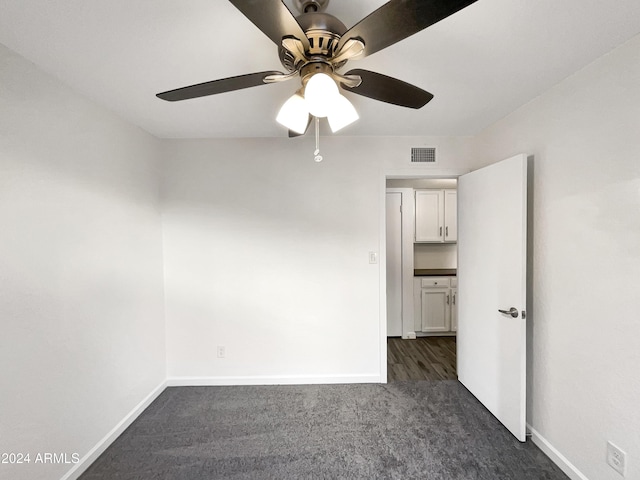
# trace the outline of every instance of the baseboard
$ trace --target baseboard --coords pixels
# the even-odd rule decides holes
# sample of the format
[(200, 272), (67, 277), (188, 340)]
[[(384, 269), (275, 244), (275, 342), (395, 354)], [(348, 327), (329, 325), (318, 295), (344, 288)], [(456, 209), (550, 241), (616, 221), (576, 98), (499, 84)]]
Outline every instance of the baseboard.
[(167, 386), (227, 386), (250, 385), (293, 385), (316, 384), (338, 384), (361, 383), (384, 383), (387, 379), (381, 379), (380, 375), (338, 375), (328, 376), (324, 375), (310, 376), (278, 375), (280, 376), (244, 376), (228, 377), (224, 376), (216, 377), (169, 377), (167, 381)]
[(531, 434), (531, 438), (534, 444), (540, 448), (571, 480), (590, 480), (583, 474), (563, 455), (545, 438), (536, 430), (527, 423), (527, 427)]
[(63, 480), (75, 480), (115, 441), (118, 436), (122, 434), (145, 409), (163, 392), (167, 385), (167, 381), (163, 381), (128, 414), (76, 464), (60, 479)]

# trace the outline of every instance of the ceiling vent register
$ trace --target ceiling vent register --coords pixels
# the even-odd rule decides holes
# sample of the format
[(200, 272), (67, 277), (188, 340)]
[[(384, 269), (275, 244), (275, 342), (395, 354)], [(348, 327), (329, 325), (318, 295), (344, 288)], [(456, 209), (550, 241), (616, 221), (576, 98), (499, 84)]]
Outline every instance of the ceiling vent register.
[(415, 147), (411, 149), (411, 163), (436, 163), (436, 148), (432, 147)]

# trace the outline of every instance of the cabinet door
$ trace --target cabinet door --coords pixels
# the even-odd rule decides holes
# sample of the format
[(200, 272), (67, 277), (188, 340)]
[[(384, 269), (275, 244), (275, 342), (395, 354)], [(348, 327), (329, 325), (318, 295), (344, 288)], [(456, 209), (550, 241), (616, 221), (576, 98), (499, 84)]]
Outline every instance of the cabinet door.
[(444, 190), (444, 221), (445, 231), (444, 242), (457, 242), (457, 190)]
[(458, 319), (457, 306), (457, 288), (452, 288), (451, 291), (451, 331), (457, 332)]
[(415, 190), (415, 242), (442, 242), (444, 238), (444, 191), (440, 190)]
[(450, 289), (446, 288), (426, 288), (422, 290), (422, 302), (421, 306), (422, 312), (422, 332), (445, 332), (449, 331), (450, 313)]

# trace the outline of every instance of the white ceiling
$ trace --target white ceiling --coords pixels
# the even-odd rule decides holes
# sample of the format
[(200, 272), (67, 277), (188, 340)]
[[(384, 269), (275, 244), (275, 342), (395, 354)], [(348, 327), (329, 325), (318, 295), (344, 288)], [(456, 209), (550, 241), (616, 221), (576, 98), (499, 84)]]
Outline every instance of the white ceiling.
[[(158, 137), (181, 138), (286, 136), (286, 131), (273, 120), (280, 106), (298, 87), (297, 80), (170, 104), (155, 97), (158, 92), (220, 78), (266, 70), (282, 70), (275, 45), (226, 0), (0, 0), (0, 41), (83, 94)], [(348, 93), (362, 119), (339, 133), (343, 135), (473, 135), (589, 63), (640, 32), (640, 0), (480, 0), (473, 5), (410, 38), (363, 59), (350, 61), (346, 68), (366, 68), (407, 81), (434, 93), (435, 99), (419, 111), (398, 107)], [(350, 27), (386, 1), (382, 0), (331, 0), (327, 12), (336, 16)]]

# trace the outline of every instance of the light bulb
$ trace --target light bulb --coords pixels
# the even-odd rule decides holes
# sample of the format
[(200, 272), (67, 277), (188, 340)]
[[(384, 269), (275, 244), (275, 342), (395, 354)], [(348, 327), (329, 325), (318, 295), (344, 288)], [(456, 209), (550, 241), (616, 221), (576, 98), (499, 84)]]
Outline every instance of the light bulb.
[(355, 108), (347, 98), (340, 94), (338, 94), (333, 103), (331, 112), (328, 115), (328, 123), (333, 133), (334, 133), (359, 119), (359, 116)]
[(297, 92), (284, 103), (279, 112), (276, 119), (278, 123), (295, 132), (300, 134), (304, 134), (307, 128), (309, 117), (309, 112), (304, 98)]
[(309, 113), (314, 116), (320, 118), (325, 117), (331, 112), (334, 102), (339, 95), (338, 87), (334, 81), (329, 75), (322, 73), (315, 73), (308, 81), (305, 88), (305, 99)]

